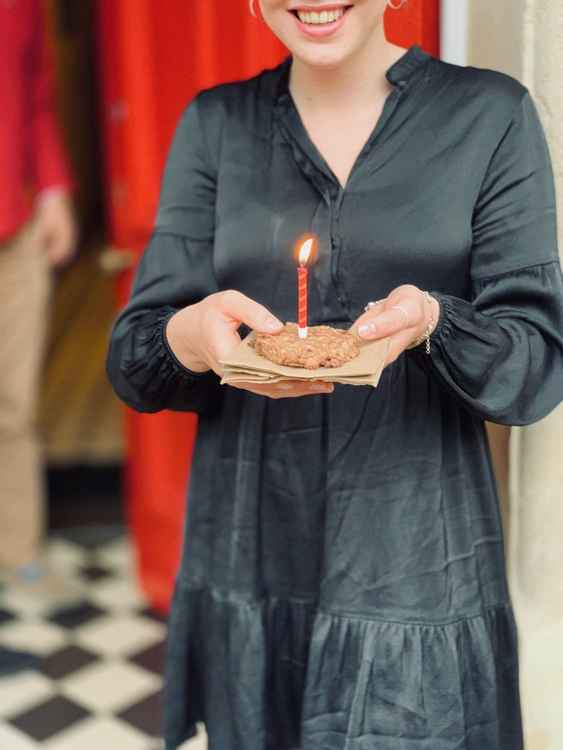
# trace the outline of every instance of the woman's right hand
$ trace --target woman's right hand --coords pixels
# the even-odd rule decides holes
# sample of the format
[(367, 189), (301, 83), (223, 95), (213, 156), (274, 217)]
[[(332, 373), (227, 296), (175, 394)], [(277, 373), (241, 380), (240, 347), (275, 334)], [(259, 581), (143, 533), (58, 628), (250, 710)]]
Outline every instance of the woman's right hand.
[[(167, 323), (166, 334), (168, 342), (175, 355), (188, 369), (198, 372), (204, 372), (211, 369), (221, 377), (223, 373), (220, 361), (228, 358), (230, 354), (241, 342), (238, 329), (242, 323), (259, 333), (274, 333), (284, 325), (263, 306), (235, 289), (212, 293), (199, 302), (184, 308), (171, 317)], [(335, 385), (321, 381), (314, 381), (297, 380), (270, 384), (262, 384), (239, 382), (230, 385), (273, 398), (282, 398), (333, 392)]]

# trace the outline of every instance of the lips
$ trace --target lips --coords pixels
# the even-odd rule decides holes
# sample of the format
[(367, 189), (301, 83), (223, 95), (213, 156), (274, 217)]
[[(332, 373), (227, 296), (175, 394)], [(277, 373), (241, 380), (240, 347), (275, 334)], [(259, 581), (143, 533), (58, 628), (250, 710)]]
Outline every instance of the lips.
[(348, 11), (353, 6), (347, 5), (327, 5), (318, 7), (305, 6), (301, 6), (290, 11), (294, 17), (301, 32), (310, 37), (321, 37), (328, 36), (336, 32), (343, 24)]

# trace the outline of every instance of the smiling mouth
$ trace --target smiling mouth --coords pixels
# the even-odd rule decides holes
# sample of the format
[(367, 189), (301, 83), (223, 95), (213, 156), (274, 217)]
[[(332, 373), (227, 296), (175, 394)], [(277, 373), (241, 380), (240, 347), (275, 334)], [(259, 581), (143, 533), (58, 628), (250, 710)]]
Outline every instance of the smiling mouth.
[(342, 6), (337, 8), (326, 9), (315, 11), (298, 9), (290, 11), (301, 23), (312, 26), (319, 26), (328, 25), (339, 21), (352, 6)]

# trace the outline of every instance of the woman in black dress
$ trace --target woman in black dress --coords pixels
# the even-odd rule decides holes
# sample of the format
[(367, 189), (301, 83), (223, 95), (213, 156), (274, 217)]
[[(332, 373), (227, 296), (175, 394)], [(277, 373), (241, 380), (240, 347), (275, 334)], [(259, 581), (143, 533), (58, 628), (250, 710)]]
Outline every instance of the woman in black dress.
[[(563, 282), (556, 238), (556, 205), (551, 161), (542, 126), (529, 90), (515, 79), (498, 71), (445, 63), (413, 44), (407, 50), (388, 43), (383, 32), (384, 1), (260, 0), (265, 20), (293, 53), (282, 64), (251, 79), (207, 89), (184, 109), (169, 153), (154, 232), (142, 258), (130, 299), (114, 325), (108, 358), (108, 374), (119, 396), (137, 411), (181, 410), (199, 413), (182, 555), (170, 619), (166, 682), (166, 748), (172, 750), (196, 733), (196, 721), (205, 721), (211, 750), (517, 750), (523, 747), (519, 687), (517, 630), (507, 583), (498, 496), (484, 421), (523, 426), (543, 418), (563, 400)], [(221, 360), (250, 327), (266, 331), (296, 316), (296, 277), (292, 245), (305, 230), (319, 236), (319, 253), (310, 275), (310, 323), (362, 328), (363, 336), (391, 337), (392, 347), (378, 387), (338, 385), (311, 391), (307, 385), (220, 386)]]

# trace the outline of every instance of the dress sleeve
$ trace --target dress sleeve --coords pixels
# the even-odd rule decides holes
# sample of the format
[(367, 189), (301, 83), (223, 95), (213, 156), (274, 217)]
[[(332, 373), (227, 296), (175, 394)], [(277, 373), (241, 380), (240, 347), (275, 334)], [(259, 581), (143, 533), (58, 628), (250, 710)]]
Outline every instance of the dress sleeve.
[(208, 413), (216, 408), (222, 395), (219, 377), (211, 370), (201, 373), (191, 371), (178, 360), (169, 346), (165, 332), (168, 319), (176, 312), (218, 290), (213, 271), (212, 255), (214, 231), (216, 173), (209, 161), (197, 97), (185, 110), (177, 126), (165, 167), (155, 228), (137, 269), (129, 301), (116, 319), (111, 333), (106, 367), (109, 379), (117, 395), (129, 406), (140, 412), (156, 412), (164, 409)]
[(429, 291), (440, 302), (441, 312), (437, 327), (431, 337), (431, 354), (426, 354), (423, 342), (409, 351), (434, 378), (466, 408), (486, 420), (507, 425), (522, 425), (534, 423), (548, 414), (563, 400), (563, 278), (558, 249), (555, 187), (549, 149), (534, 101), (527, 88), (489, 163), (473, 213), (473, 240), (470, 265), (470, 300), (450, 295), (438, 289)]

